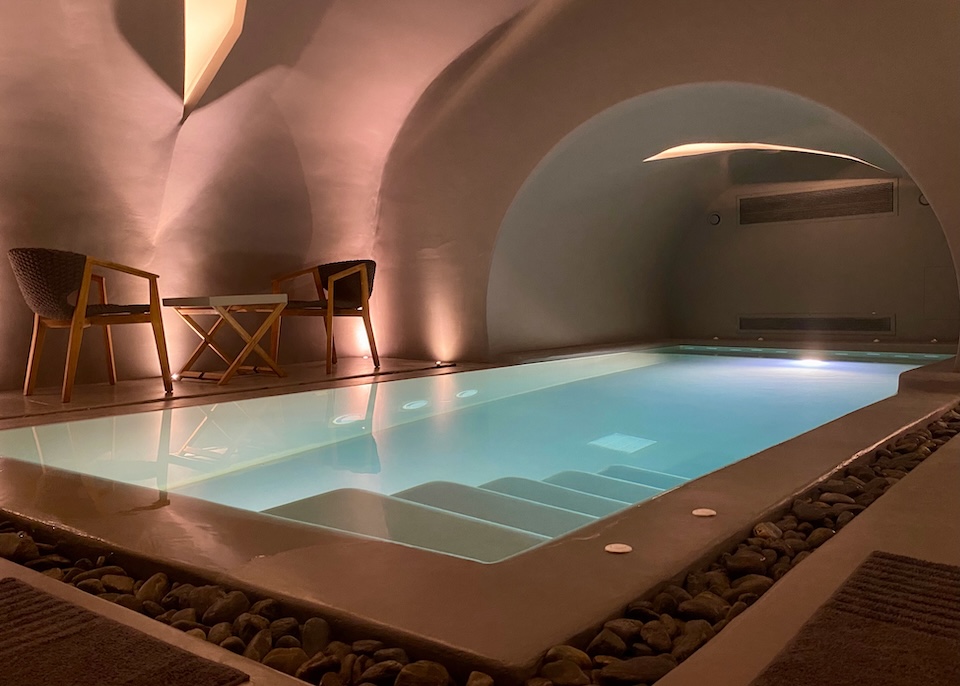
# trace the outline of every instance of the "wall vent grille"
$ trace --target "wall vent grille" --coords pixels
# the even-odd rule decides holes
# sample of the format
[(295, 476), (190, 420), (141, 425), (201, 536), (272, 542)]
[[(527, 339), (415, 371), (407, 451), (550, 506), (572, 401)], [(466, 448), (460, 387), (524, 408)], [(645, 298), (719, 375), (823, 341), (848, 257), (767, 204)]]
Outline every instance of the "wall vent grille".
[(865, 215), (895, 213), (896, 185), (894, 181), (797, 192), (739, 198), (739, 221), (740, 225), (847, 217)]
[(871, 334), (895, 334), (895, 318), (891, 315), (797, 315), (784, 316), (763, 315), (739, 316), (739, 331), (746, 333), (768, 333), (772, 332), (791, 333), (854, 334), (858, 333)]

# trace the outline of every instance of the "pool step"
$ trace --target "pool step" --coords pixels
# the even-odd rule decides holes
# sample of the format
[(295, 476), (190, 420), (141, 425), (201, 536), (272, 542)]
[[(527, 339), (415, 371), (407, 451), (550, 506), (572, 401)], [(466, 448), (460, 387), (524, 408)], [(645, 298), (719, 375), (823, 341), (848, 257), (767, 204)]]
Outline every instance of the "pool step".
[(596, 517), (491, 491), (444, 481), (434, 481), (394, 494), (394, 497), (426, 505), (472, 517), (551, 537), (559, 536), (594, 521)]
[(393, 541), (485, 562), (494, 562), (534, 546), (548, 539), (544, 536), (448, 512), (405, 500), (358, 489), (348, 488), (320, 494), (265, 510), (269, 514), (386, 540)]
[(644, 469), (625, 465), (613, 465), (600, 471), (600, 475), (666, 490), (671, 489), (686, 483), (689, 479), (669, 474)]
[(584, 514), (596, 517), (602, 517), (621, 510), (625, 506), (622, 502), (577, 491), (544, 482), (517, 477), (506, 477), (482, 484), (479, 488)]
[(656, 488), (596, 474), (577, 471), (564, 471), (542, 480), (546, 483), (556, 485), (590, 494), (631, 504), (645, 500), (661, 493), (664, 489)]

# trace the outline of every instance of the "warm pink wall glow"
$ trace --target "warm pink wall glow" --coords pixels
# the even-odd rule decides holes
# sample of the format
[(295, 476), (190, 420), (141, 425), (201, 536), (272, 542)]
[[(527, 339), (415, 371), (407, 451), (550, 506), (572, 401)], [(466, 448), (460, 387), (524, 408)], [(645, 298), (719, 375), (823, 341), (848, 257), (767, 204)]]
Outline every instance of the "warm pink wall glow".
[[(0, 173), (0, 249), (35, 244), (93, 254), (157, 271), (162, 297), (268, 289), (271, 276), (312, 262), (372, 256), (378, 191), (384, 162), (409, 109), (440, 71), (478, 39), (527, 4), (528, 0), (493, 0), (482, 3), (437, 3), (431, 0), (353, 2), (349, 0), (248, 0), (244, 30), (195, 109), (181, 126), (184, 19), (161, 10), (177, 5), (159, 0), (118, 0), (101, 3), (40, 3), (0, 0)], [(7, 316), (0, 328), (0, 388), (21, 386), (32, 322), (8, 267), (0, 269), (0, 302)], [(127, 327), (116, 343), (121, 378), (158, 375), (150, 350), (149, 327)], [(296, 321), (286, 328), (282, 354), (285, 361), (318, 360), (323, 354), (322, 329)], [(174, 316), (164, 314), (173, 367), (195, 346), (195, 336)], [(106, 380), (95, 332), (84, 347), (79, 382)], [(65, 343), (51, 335), (40, 385), (59, 384)], [(343, 354), (367, 354), (366, 337), (354, 335), (356, 321), (337, 322)], [(378, 342), (389, 355), (392, 332), (379, 321), (381, 288), (378, 277), (372, 305)]]

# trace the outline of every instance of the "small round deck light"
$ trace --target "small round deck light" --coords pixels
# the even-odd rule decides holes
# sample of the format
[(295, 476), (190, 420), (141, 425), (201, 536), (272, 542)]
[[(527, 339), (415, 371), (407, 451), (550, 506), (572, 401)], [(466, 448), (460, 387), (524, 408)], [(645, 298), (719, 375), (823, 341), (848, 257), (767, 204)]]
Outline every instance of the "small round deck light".
[(456, 397), (461, 399), (471, 397), (477, 394), (479, 390), (473, 389), (467, 389), (456, 393)]
[(697, 508), (692, 511), (692, 515), (698, 517), (712, 517), (717, 515), (717, 511), (709, 508)]
[(605, 546), (604, 550), (609, 553), (616, 554), (624, 554), (632, 552), (633, 548), (629, 545), (624, 543), (610, 543)]
[(419, 409), (424, 407), (429, 403), (425, 400), (414, 400), (416, 401), (411, 401), (404, 404), (400, 407), (404, 410), (412, 410)]

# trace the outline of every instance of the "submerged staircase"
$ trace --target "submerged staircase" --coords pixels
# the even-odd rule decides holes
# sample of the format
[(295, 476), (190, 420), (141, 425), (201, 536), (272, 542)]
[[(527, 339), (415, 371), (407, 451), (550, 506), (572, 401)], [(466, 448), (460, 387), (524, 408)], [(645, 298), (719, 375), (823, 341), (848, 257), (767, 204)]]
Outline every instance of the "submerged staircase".
[(474, 487), (446, 481), (432, 481), (388, 496), (353, 488), (330, 491), (269, 509), (265, 513), (484, 562), (495, 562), (584, 526), (599, 519), (687, 482), (686, 478), (625, 465), (613, 465), (599, 472), (563, 471), (539, 481), (516, 477), (505, 477)]

